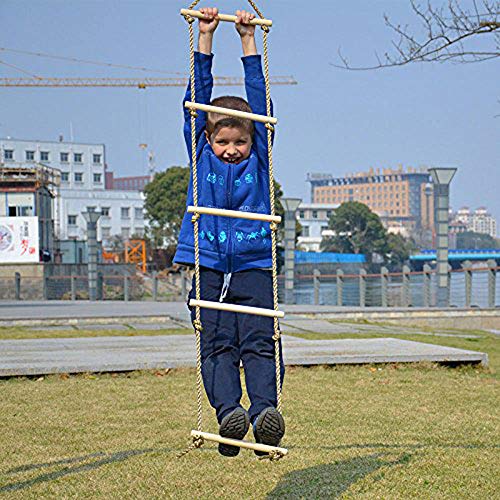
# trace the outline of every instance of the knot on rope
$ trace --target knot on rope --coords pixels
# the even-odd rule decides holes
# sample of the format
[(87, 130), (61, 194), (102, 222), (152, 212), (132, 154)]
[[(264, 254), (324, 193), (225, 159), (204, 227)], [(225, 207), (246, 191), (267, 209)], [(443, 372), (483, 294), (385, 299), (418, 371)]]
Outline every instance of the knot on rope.
[(201, 332), (203, 329), (201, 321), (197, 319), (196, 318), (193, 322), (193, 325), (195, 329), (199, 332)]
[(194, 448), (200, 448), (203, 446), (204, 442), (204, 438), (202, 437), (193, 437), (193, 444)]
[(196, 19), (191, 16), (187, 14), (183, 14), (183, 16), (188, 23), (191, 24), (195, 21), (195, 20)]
[(193, 223), (197, 222), (200, 217), (200, 214), (198, 213), (194, 213), (191, 218), (191, 222)]
[(266, 455), (261, 456), (260, 455), (259, 460), (268, 460), (272, 462), (277, 461), (284, 457), (283, 453), (281, 451), (277, 450), (273, 450)]
[(190, 113), (191, 117), (196, 118), (198, 117), (198, 114), (196, 110), (194, 109), (190, 109)]
[(270, 230), (274, 232), (278, 230), (278, 226), (275, 222), (271, 222), (270, 225)]
[(267, 124), (266, 122), (265, 127), (272, 132), (274, 132), (275, 128), (272, 124), (268, 123)]
[(274, 341), (278, 341), (280, 339), (281, 335), (281, 334), (279, 331), (275, 333), (272, 338)]
[(269, 26), (263, 25), (261, 25), (261, 29), (266, 33), (269, 33), (270, 31), (270, 30)]

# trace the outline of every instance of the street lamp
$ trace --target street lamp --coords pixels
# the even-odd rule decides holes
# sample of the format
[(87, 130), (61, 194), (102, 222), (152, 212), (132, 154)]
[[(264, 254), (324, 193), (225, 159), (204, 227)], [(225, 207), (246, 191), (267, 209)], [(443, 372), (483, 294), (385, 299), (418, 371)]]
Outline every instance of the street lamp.
[(437, 271), (437, 307), (449, 307), (449, 287), (448, 264), (448, 253), (449, 243), (448, 239), (449, 227), (449, 186), (457, 170), (456, 168), (432, 168), (428, 170), (431, 175), (434, 185), (434, 199), (435, 203), (434, 210), (434, 224), (436, 237)]
[(101, 215), (101, 212), (96, 212), (94, 207), (87, 207), (87, 212), (81, 212), (87, 224), (87, 237), (88, 259), (88, 280), (89, 300), (93, 301), (97, 300), (97, 222)]
[(281, 198), (281, 202), (284, 209), (284, 236), (285, 258), (284, 266), (285, 270), (285, 304), (294, 304), (294, 273), (295, 251), (295, 243), (296, 211), (302, 200), (299, 198)]

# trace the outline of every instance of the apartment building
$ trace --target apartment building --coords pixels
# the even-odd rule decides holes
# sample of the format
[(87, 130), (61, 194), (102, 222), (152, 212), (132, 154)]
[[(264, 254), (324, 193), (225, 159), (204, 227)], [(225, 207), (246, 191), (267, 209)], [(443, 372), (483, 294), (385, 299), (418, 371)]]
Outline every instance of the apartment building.
[(371, 169), (367, 172), (353, 173), (340, 178), (330, 174), (308, 173), (307, 180), (311, 186), (311, 203), (334, 204), (339, 204), (349, 201), (356, 201), (366, 204), (371, 210), (379, 215), (386, 226), (394, 229), (398, 225), (407, 230), (418, 230), (431, 228), (433, 224), (433, 212), (434, 208), (433, 191), (430, 175), (426, 171), (418, 171), (412, 168), (405, 169)]
[(84, 239), (86, 234), (86, 222), (81, 214), (90, 206), (103, 213), (98, 223), (98, 239), (104, 242), (117, 234), (124, 238), (144, 234), (144, 218), (143, 214), (144, 196), (140, 191), (107, 190), (105, 185), (106, 169), (106, 154), (104, 144), (94, 144), (66, 142), (61, 135), (58, 141), (47, 141), (0, 138), (0, 162), (7, 167), (21, 165), (28, 167), (40, 164), (60, 171), (60, 183), (58, 204), (55, 208), (56, 228), (56, 237), (61, 240), (72, 239)]

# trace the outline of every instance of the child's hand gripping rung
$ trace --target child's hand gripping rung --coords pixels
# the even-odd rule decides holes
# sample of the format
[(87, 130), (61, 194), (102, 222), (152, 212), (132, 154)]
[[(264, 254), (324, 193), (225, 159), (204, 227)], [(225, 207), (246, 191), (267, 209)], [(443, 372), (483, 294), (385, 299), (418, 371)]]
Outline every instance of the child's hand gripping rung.
[(286, 314), (282, 311), (277, 311), (272, 309), (268, 309), (227, 303), (192, 299), (190, 299), (189, 304), (190, 307), (195, 307), (197, 306), (203, 308), (242, 313), (261, 316), (283, 318)]
[(204, 111), (209, 112), (251, 120), (263, 123), (268, 123), (273, 125), (277, 123), (277, 118), (273, 117), (240, 111), (233, 109), (226, 108), (187, 101), (183, 104), (186, 108)]
[(218, 209), (216, 208), (188, 206), (187, 212), (191, 213), (195, 213), (227, 217), (235, 218), (239, 218), (251, 220), (259, 220), (259, 221), (279, 223), (282, 221), (280, 216), (250, 212), (247, 212), (236, 210)]
[[(189, 16), (195, 18), (201, 19), (205, 19), (204, 14), (197, 10), (181, 9), (180, 14), (183, 16)], [(248, 24), (255, 25), (264, 26), (268, 26), (268, 27), (272, 26), (272, 20), (255, 18), (255, 19), (250, 20)], [(238, 16), (219, 13), (217, 18), (221, 21), (232, 22), (236, 22)]]

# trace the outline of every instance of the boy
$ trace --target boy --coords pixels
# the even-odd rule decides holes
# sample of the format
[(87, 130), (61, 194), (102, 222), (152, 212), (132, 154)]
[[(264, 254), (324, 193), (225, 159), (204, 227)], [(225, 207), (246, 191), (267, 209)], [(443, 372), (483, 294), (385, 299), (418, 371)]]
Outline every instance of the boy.
[[(202, 333), (201, 339), (202, 376), (209, 401), (216, 411), (221, 436), (242, 440), (252, 422), (256, 442), (277, 446), (285, 431), (284, 420), (276, 408), (276, 382), (272, 318), (201, 308)], [(198, 181), (198, 205), (202, 206), (270, 214), (267, 130), (263, 124), (244, 119), (198, 111), (196, 122)], [(201, 299), (273, 309), (271, 238), (269, 223), (215, 216), (202, 215), (199, 222), (200, 279)], [(237, 11), (236, 29), (241, 38), (246, 89), (248, 102), (241, 98), (229, 96), (217, 98), (210, 102), (213, 83), (211, 72), (213, 35), (219, 23), (217, 8), (200, 9), (206, 18), (199, 20), (198, 50), (195, 54), (196, 102), (266, 115), (265, 83), (254, 37), (255, 27), (249, 24), (254, 15), (245, 11)], [(185, 213), (174, 262), (194, 264), (194, 240), (191, 214)], [(243, 365), (247, 390), (251, 405), (248, 412), (241, 406), (240, 360)], [(189, 154), (191, 158), (191, 132), (189, 111), (185, 109), (184, 133)], [(240, 452), (238, 447), (219, 444), (219, 452), (226, 456), (235, 456)], [(187, 204), (193, 204), (192, 178), (188, 190)], [(184, 101), (192, 100), (189, 85)], [(189, 297), (195, 298), (195, 279)], [(281, 359), (281, 382), (284, 375), (284, 365)], [(193, 321), (196, 315), (193, 307), (191, 314)]]

